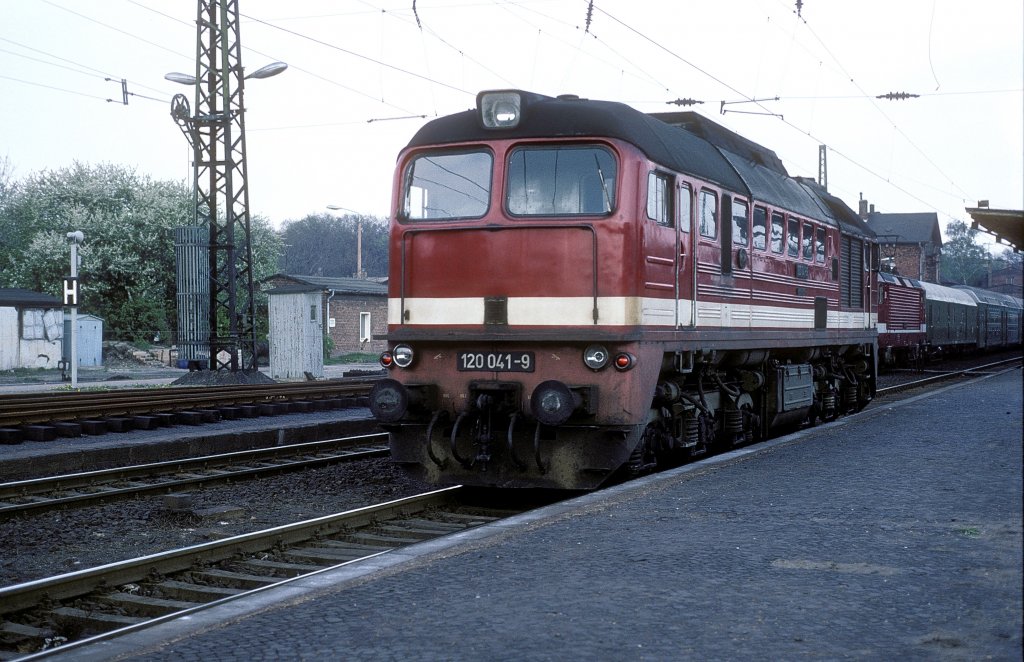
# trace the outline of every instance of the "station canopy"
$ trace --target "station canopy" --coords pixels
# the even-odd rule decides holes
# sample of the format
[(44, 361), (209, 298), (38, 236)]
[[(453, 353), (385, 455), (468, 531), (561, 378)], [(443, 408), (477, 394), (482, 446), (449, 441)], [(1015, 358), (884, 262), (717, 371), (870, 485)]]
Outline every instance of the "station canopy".
[(1016, 251), (1024, 250), (1024, 210), (1008, 210), (992, 209), (984, 206), (975, 208), (965, 208), (973, 220), (972, 227), (996, 236), (999, 241), (1007, 243)]

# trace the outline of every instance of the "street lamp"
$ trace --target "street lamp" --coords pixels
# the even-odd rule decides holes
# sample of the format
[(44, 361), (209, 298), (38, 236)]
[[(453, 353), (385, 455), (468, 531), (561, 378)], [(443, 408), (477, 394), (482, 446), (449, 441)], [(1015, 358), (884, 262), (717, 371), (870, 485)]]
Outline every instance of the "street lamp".
[[(244, 79), (262, 79), (271, 77), (281, 73), (287, 69), (287, 63), (277, 61), (264, 66), (260, 68), (248, 75), (244, 76)], [(197, 79), (194, 75), (178, 72), (171, 72), (164, 75), (164, 78), (169, 81), (185, 85), (196, 85)]]
[[(197, 21), (197, 75), (173, 72), (164, 75), (166, 80), (195, 87), (196, 108), (194, 115), (184, 94), (175, 95), (171, 103), (171, 114), (193, 149), (193, 179), (196, 215), (205, 214), (208, 218), (209, 305), (205, 312), (208, 320), (210, 370), (256, 371), (255, 296), (253, 281), (253, 260), (246, 174), (243, 88), (245, 79), (270, 77), (285, 71), (289, 65), (283, 62), (272, 62), (244, 76), (237, 48), (207, 47), (210, 33), (235, 33), (234, 44), (238, 43), (238, 12), (215, 11), (211, 0), (205, 6), (211, 16), (227, 17), (227, 22), (217, 28), (208, 20)], [(200, 17), (205, 15), (201, 0)]]
[(351, 209), (332, 204), (328, 204), (327, 209), (334, 211), (345, 211), (350, 212), (356, 215), (357, 223), (357, 267), (355, 277), (359, 279), (365, 279), (366, 275), (362, 268), (361, 248), (362, 240), (362, 214)]

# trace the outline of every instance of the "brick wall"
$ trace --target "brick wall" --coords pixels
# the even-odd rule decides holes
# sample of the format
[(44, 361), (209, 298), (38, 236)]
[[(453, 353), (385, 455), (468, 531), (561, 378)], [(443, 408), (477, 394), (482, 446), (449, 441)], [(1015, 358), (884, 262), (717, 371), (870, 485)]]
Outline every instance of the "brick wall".
[[(335, 319), (335, 326), (331, 329), (329, 320), (327, 330), (334, 343), (334, 355), (356, 352), (378, 353), (386, 349), (387, 343), (382, 340), (373, 340), (372, 337), (387, 333), (387, 298), (383, 296), (349, 295), (338, 294), (331, 299), (327, 318)], [(360, 341), (360, 318), (362, 313), (370, 313), (371, 341)], [(328, 295), (324, 293), (325, 303)]]
[[(894, 256), (894, 264), (900, 275), (907, 277), (934, 283), (938, 283), (938, 258), (929, 256), (929, 246), (922, 246), (907, 244), (894, 246), (890, 244), (882, 248), (882, 257)], [(922, 262), (922, 252), (925, 256)], [(922, 273), (922, 263), (924, 268)]]

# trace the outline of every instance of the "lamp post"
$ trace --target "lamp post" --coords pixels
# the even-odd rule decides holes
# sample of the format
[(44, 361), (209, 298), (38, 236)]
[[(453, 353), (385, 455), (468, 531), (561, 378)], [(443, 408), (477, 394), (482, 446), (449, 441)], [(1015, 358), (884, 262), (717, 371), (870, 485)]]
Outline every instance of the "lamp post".
[(354, 210), (336, 205), (330, 204), (326, 208), (333, 211), (345, 211), (350, 212), (356, 215), (357, 223), (357, 260), (355, 277), (359, 279), (365, 279), (366, 275), (362, 268), (361, 246), (362, 244), (362, 214)]
[(208, 262), (209, 266), (209, 369), (213, 371), (256, 371), (255, 305), (245, 149), (243, 88), (245, 79), (271, 77), (288, 68), (284, 62), (274, 62), (244, 76), (241, 61), (238, 3), (228, 0), (198, 0), (196, 75), (173, 72), (165, 75), (166, 80), (195, 87), (195, 115), (190, 109), (187, 96), (176, 94), (171, 103), (171, 114), (193, 149), (193, 178), (197, 215), (207, 219), (209, 234)]

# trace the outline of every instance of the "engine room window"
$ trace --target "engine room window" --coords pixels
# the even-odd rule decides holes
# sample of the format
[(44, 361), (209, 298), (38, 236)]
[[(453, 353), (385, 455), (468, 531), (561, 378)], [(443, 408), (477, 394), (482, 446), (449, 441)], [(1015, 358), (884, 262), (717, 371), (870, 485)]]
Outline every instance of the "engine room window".
[(774, 211), (772, 214), (771, 241), (771, 248), (772, 252), (781, 254), (783, 252), (784, 240), (784, 219), (782, 214)]
[(648, 177), (647, 206), (647, 215), (659, 225), (666, 227), (673, 227), (673, 218), (670, 193), (671, 181), (669, 177), (651, 171)]
[(701, 190), (699, 198), (699, 231), (702, 236), (713, 239), (717, 238), (718, 233), (717, 224), (717, 199), (714, 193), (706, 190)]
[(559, 146), (517, 148), (509, 157), (507, 171), (507, 208), (510, 214), (526, 216), (602, 215), (610, 213), (615, 207), (617, 170), (616, 159), (609, 150), (599, 147)]
[(678, 221), (680, 230), (684, 232), (690, 232), (691, 227), (692, 207), (692, 190), (688, 184), (682, 184), (678, 190)]
[(826, 232), (824, 228), (820, 227), (816, 231), (816, 256), (815, 261), (824, 264), (826, 257)]
[(791, 257), (798, 257), (800, 244), (799, 238), (800, 224), (798, 220), (791, 218), (788, 222), (787, 245), (787, 254)]
[(749, 246), (749, 232), (748, 207), (746, 202), (734, 199), (732, 211), (732, 240), (734, 245), (745, 246)]
[(407, 166), (403, 180), (403, 218), (411, 220), (444, 220), (464, 218), (477, 218), (483, 216), (489, 207), (491, 173), (493, 158), (487, 150), (474, 152), (425, 154), (417, 157)]
[(755, 207), (753, 215), (753, 248), (763, 250), (767, 248), (767, 210), (763, 207)]
[(814, 253), (813, 241), (814, 239), (814, 231), (813, 226), (809, 223), (805, 223), (803, 226), (802, 249), (802, 257), (807, 260), (812, 260)]

